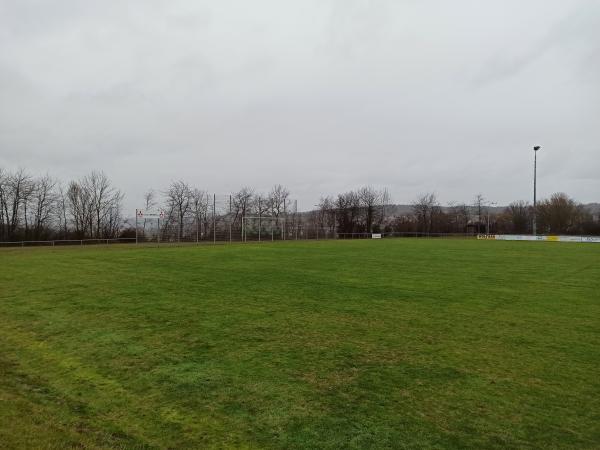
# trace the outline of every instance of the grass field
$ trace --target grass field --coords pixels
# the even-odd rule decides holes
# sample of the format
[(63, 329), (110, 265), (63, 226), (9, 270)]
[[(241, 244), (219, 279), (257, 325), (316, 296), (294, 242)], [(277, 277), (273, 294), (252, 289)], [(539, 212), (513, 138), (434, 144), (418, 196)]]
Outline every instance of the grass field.
[(167, 248), (4, 249), (0, 251), (0, 448), (227, 448), (503, 448), (507, 447), (600, 448), (600, 244), (390, 239), (378, 241), (306, 242)]

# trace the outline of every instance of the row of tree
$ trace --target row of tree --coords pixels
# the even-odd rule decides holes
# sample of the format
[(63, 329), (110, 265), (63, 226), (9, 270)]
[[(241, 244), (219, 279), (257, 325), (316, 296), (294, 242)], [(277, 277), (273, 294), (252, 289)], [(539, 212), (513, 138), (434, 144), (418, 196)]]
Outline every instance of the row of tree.
[[(295, 203), (291, 204), (289, 197), (290, 193), (283, 185), (276, 185), (266, 194), (257, 193), (253, 189), (245, 187), (223, 199), (219, 197), (219, 203), (214, 195), (204, 190), (198, 189), (183, 181), (179, 180), (174, 182), (162, 193), (162, 197), (153, 190), (148, 191), (144, 197), (146, 211), (162, 211), (164, 216), (163, 223), (159, 232), (163, 235), (163, 239), (180, 238), (193, 232), (207, 234), (201, 230), (210, 230), (217, 226), (216, 221), (217, 216), (220, 227), (235, 231), (240, 234), (242, 226), (242, 218), (264, 218), (265, 222), (271, 220), (270, 224), (280, 228), (283, 221), (295, 220), (296, 214)], [(147, 220), (144, 220), (143, 230), (145, 235), (147, 230)]]
[[(318, 230), (331, 236), (335, 233), (406, 232), (435, 233), (531, 233), (534, 211), (532, 205), (523, 201), (517, 201), (502, 209), (493, 207), (479, 194), (471, 204), (464, 203), (442, 206), (434, 193), (421, 194), (407, 209), (401, 210), (393, 204), (387, 190), (368, 186), (333, 196), (322, 197), (315, 209), (302, 213), (297, 213), (295, 202), (290, 199), (290, 191), (281, 185), (276, 185), (267, 193), (261, 194), (247, 187), (217, 201), (214, 195), (182, 181), (174, 181), (163, 191), (150, 190), (145, 194), (143, 208), (147, 212), (163, 212), (164, 219), (158, 232), (170, 234), (170, 239), (180, 239), (187, 233), (224, 232), (241, 231), (244, 217), (246, 228), (259, 229), (267, 224), (271, 229), (287, 230)], [(47, 175), (39, 177), (33, 176), (23, 170), (12, 172), (0, 168), (0, 241), (60, 239), (111, 238), (135, 234), (133, 214), (124, 217), (122, 209), (124, 194), (113, 185), (104, 173), (95, 171), (79, 179), (63, 183)], [(600, 234), (600, 221), (582, 206), (565, 194), (557, 193), (537, 204), (538, 232), (550, 234)], [(149, 222), (145, 219), (138, 223), (144, 235)]]
[(378, 190), (368, 185), (359, 189), (332, 196), (322, 197), (311, 218), (317, 227), (340, 233), (362, 233), (381, 232), (385, 226), (387, 217), (386, 208), (392, 203), (387, 189)]
[[(494, 208), (485, 201), (482, 196), (478, 195), (472, 205), (458, 204), (442, 207), (434, 194), (427, 194), (419, 197), (412, 205), (412, 213), (396, 216), (389, 225), (389, 231), (415, 231), (427, 233), (466, 233), (531, 234), (534, 215), (534, 207), (525, 201), (514, 201), (501, 210)], [(600, 220), (582, 205), (563, 193), (556, 193), (536, 204), (537, 231), (541, 234), (600, 234)]]
[(68, 238), (109, 238), (117, 236), (123, 227), (122, 208), (123, 194), (111, 184), (106, 175), (101, 172), (94, 172), (78, 180), (73, 180), (65, 185), (48, 175), (36, 178), (23, 170), (12, 172), (0, 168), (0, 240), (42, 240), (52, 238), (70, 239)]

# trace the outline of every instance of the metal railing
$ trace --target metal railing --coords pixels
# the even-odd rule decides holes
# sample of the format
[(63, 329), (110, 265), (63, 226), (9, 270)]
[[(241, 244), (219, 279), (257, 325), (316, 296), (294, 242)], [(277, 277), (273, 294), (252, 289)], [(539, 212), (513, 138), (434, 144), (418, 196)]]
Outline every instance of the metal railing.
[(74, 239), (52, 240), (36, 240), (14, 241), (8, 241), (0, 242), (0, 247), (25, 247), (48, 246), (54, 247), (55, 246), (68, 246), (101, 245), (132, 243), (135, 243), (135, 238), (109, 238), (107, 239)]
[[(335, 233), (328, 229), (301, 229), (292, 230), (284, 239), (281, 235), (266, 234), (263, 238), (262, 242), (279, 241), (318, 240), (333, 240), (372, 239), (374, 234), (384, 238), (466, 238), (475, 239), (476, 235), (468, 233), (432, 233), (418, 232), (352, 233)], [(136, 237), (126, 238), (89, 239), (28, 240), (20, 241), (6, 241), (0, 242), (0, 248), (7, 247), (41, 247), (74, 246), (108, 245), (113, 244), (136, 244)], [(242, 242), (258, 242), (262, 240), (253, 235), (244, 236), (238, 231), (233, 233), (217, 233), (214, 242), (212, 235), (207, 239), (198, 240), (196, 236), (190, 236), (177, 240), (173, 239), (165, 240), (147, 239), (142, 236), (137, 237), (139, 245), (150, 244), (158, 245), (171, 244)]]
[(471, 233), (438, 233), (416, 232), (396, 232), (370, 233), (363, 232), (361, 233), (337, 233), (337, 239), (368, 239), (372, 238), (374, 234), (380, 234), (382, 238), (398, 238), (402, 237), (407, 238), (459, 238), (465, 239), (466, 238), (472, 239), (476, 238), (476, 235)]

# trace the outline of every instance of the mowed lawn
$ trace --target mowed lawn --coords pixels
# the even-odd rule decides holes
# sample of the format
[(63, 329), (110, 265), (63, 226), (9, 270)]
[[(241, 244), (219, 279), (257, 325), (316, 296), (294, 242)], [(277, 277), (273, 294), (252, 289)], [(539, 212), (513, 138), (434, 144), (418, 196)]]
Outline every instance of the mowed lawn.
[(0, 249), (0, 448), (452, 448), (600, 448), (600, 245), (538, 242), (492, 242), (469, 240), (386, 239), (374, 241), (332, 241), (156, 248), (144, 247)]

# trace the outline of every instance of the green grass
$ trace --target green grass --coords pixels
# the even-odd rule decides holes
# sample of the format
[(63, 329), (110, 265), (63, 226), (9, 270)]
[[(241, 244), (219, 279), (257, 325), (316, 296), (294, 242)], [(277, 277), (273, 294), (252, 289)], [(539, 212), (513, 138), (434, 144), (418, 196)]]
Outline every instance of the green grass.
[(389, 239), (380, 241), (307, 242), (167, 248), (3, 249), (0, 253), (0, 448), (226, 448), (503, 448), (507, 447), (600, 448), (600, 245), (525, 242)]

